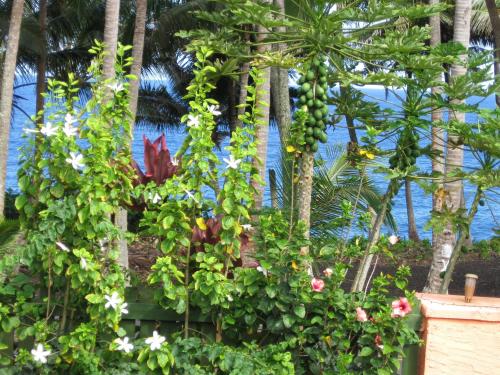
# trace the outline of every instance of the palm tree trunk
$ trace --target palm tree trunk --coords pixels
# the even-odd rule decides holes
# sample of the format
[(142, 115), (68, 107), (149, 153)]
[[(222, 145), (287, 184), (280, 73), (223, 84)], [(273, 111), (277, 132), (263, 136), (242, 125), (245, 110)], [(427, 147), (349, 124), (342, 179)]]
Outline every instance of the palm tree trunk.
[[(270, 67), (262, 68), (261, 83), (256, 87), (257, 93), (257, 105), (256, 110), (258, 114), (258, 119), (259, 123), (256, 131), (257, 151), (256, 157), (253, 161), (253, 168), (258, 171), (258, 174), (262, 182), (265, 181), (266, 173), (267, 149), (269, 134), (269, 114), (270, 92)], [(256, 192), (254, 200), (256, 209), (262, 208), (264, 192), (264, 185), (256, 181), (252, 180), (252, 184)], [(258, 26), (257, 31), (257, 42), (262, 41), (266, 36), (266, 31), (262, 26)], [(257, 49), (258, 54), (264, 54), (271, 48), (266, 44), (260, 44)]]
[(118, 39), (119, 20), (120, 4), (120, 0), (106, 0), (104, 37), (105, 53), (103, 67), (103, 75), (104, 79), (111, 79), (115, 77), (115, 63)]
[(407, 213), (408, 223), (408, 233), (409, 239), (418, 242), (419, 240), (418, 232), (415, 220), (414, 209), (412, 200), (411, 181), (407, 176), (405, 179), (405, 193)]
[(6, 172), (9, 144), (11, 117), (12, 110), (13, 90), (18, 50), (20, 33), (24, 6), (24, 0), (14, 0), (12, 6), (4, 64), (3, 69), (2, 83), (0, 95), (0, 222), (4, 217), (5, 195), (6, 185)]
[[(497, 81), (500, 80), (500, 17), (496, 5), (495, 0), (485, 0), (486, 5), (488, 10), (489, 16), (493, 31), (494, 35), (495, 47), (495, 56), (494, 73)], [(497, 107), (500, 107), (500, 94), (497, 93), (495, 97), (496, 97), (496, 101)]]
[[(115, 63), (118, 39), (119, 24), (120, 0), (106, 0), (104, 38), (104, 43), (105, 53), (103, 67), (103, 78), (106, 80), (115, 78)], [(128, 258), (128, 248), (126, 240), (123, 236), (118, 242), (118, 246), (120, 254), (118, 261), (121, 266), (128, 269), (129, 265)], [(114, 224), (118, 227), (125, 233), (127, 229), (127, 214), (126, 210), (120, 208), (116, 213), (114, 219)]]
[[(36, 114), (43, 110), (44, 106), (44, 100), (43, 93), (45, 92), (46, 86), (45, 82), (46, 78), (47, 56), (47, 37), (46, 33), (47, 25), (47, 11), (48, 5), (47, 0), (40, 0), (39, 7), (39, 21), (41, 40), (40, 47), (39, 45), (40, 51), (37, 68), (36, 97)], [(42, 113), (36, 124), (40, 127), (44, 122), (44, 117)]]
[[(449, 250), (455, 248), (456, 238), (452, 225), (448, 225), (446, 229), (439, 236), (435, 244), (433, 260), (424, 291), (435, 293), (439, 292), (443, 294), (441, 275), (442, 269), (448, 265), (451, 254)], [(454, 42), (460, 43), (467, 48), (469, 47), (471, 12), (471, 0), (456, 0), (455, 5), (454, 28)], [(458, 168), (462, 168), (464, 154), (459, 137), (449, 132), (448, 136), (446, 160), (446, 175)], [(460, 178), (452, 180), (447, 180), (444, 187), (444, 191), (440, 191), (442, 203), (446, 204), (447, 208), (455, 213), (460, 207), (463, 182)], [(451, 66), (451, 80), (462, 75), (466, 74), (466, 67), (461, 64)], [(465, 114), (453, 111), (450, 114), (450, 120), (465, 121)], [(460, 58), (465, 62), (467, 55), (464, 55)], [(460, 101), (453, 100), (457, 105)]]
[[(433, 259), (424, 290), (426, 292), (437, 292), (441, 281), (440, 277), (440, 273), (442, 266), (447, 260), (443, 258), (442, 246), (444, 238), (442, 233), (433, 230), (432, 237), (433, 255)], [(432, 170), (435, 175), (440, 176), (444, 176), (445, 170), (445, 162), (444, 157), (445, 153), (444, 132), (442, 128), (438, 126), (432, 126), (432, 150), (436, 153), (432, 160)], [(441, 42), (441, 16), (438, 14), (430, 17), (431, 34), (431, 38), (430, 42), (431, 48), (438, 46)], [(432, 208), (434, 212), (439, 212), (442, 210), (444, 195), (443, 178), (439, 177), (439, 183), (437, 188), (432, 197)], [(442, 110), (433, 107), (431, 115), (432, 123), (437, 124), (442, 118)], [(439, 94), (441, 88), (431, 87), (432, 94)], [(439, 0), (430, 0), (429, 5), (435, 5), (439, 4)]]
[(145, 31), (147, 11), (147, 0), (136, 0), (136, 15), (133, 42), (132, 56), (133, 60), (131, 68), (131, 73), (138, 78), (130, 83), (130, 110), (134, 120), (137, 112), (138, 95), (140, 84), (143, 56), (144, 49)]

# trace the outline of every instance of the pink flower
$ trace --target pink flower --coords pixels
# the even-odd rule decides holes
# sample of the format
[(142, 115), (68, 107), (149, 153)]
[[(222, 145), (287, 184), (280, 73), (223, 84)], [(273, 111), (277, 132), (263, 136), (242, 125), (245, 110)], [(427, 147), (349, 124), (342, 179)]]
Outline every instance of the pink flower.
[(366, 311), (361, 308), (362, 307), (357, 307), (356, 310), (356, 317), (357, 321), (361, 322), (365, 322), (368, 320), (367, 317)]
[(325, 285), (324, 281), (321, 279), (317, 278), (313, 278), (311, 281), (311, 286), (313, 291), (317, 292), (321, 292), (323, 289)]
[(391, 317), (395, 318), (396, 317), (403, 317), (412, 311), (411, 305), (410, 304), (406, 297), (400, 297), (400, 299), (392, 302), (392, 312)]
[(330, 278), (333, 273), (333, 270), (331, 268), (327, 268), (323, 270), (323, 274), (326, 275), (324, 276)]

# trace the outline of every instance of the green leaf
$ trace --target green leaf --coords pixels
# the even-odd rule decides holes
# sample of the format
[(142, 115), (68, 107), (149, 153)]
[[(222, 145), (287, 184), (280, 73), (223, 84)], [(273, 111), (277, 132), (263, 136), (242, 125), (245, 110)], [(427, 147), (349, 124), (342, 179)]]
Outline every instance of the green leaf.
[(286, 328), (290, 328), (293, 324), (295, 321), (295, 320), (291, 315), (287, 314), (284, 314), (282, 320), (283, 318), (283, 323)]
[(373, 349), (369, 347), (363, 347), (362, 350), (361, 350), (359, 355), (362, 357), (370, 356), (373, 352)]
[(306, 310), (304, 305), (298, 305), (294, 307), (294, 311), (295, 315), (301, 318), (304, 318), (306, 314)]

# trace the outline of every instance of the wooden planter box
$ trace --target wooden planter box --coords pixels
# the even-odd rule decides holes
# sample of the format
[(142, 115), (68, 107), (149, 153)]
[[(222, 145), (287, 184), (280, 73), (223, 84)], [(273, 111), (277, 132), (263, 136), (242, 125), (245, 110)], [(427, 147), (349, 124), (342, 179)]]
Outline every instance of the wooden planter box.
[(421, 302), (422, 325), (424, 345), (421, 349), (419, 361), (419, 375), (457, 375), (461, 374), (480, 375), (487, 375), (500, 374), (500, 298), (474, 297), (470, 303), (464, 302), (464, 296), (450, 295), (420, 294), (418, 296)]

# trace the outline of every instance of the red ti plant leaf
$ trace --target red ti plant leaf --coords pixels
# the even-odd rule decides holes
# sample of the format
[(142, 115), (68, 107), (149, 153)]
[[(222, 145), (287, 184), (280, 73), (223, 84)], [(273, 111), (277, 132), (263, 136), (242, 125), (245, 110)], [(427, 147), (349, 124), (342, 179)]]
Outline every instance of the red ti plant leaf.
[(166, 144), (165, 133), (152, 142), (143, 134), (144, 150), (144, 156), (145, 174), (140, 168), (134, 160), (132, 164), (137, 173), (136, 184), (146, 184), (153, 180), (158, 185), (162, 185), (165, 181), (173, 176), (178, 170), (178, 166), (173, 163), (171, 156)]

